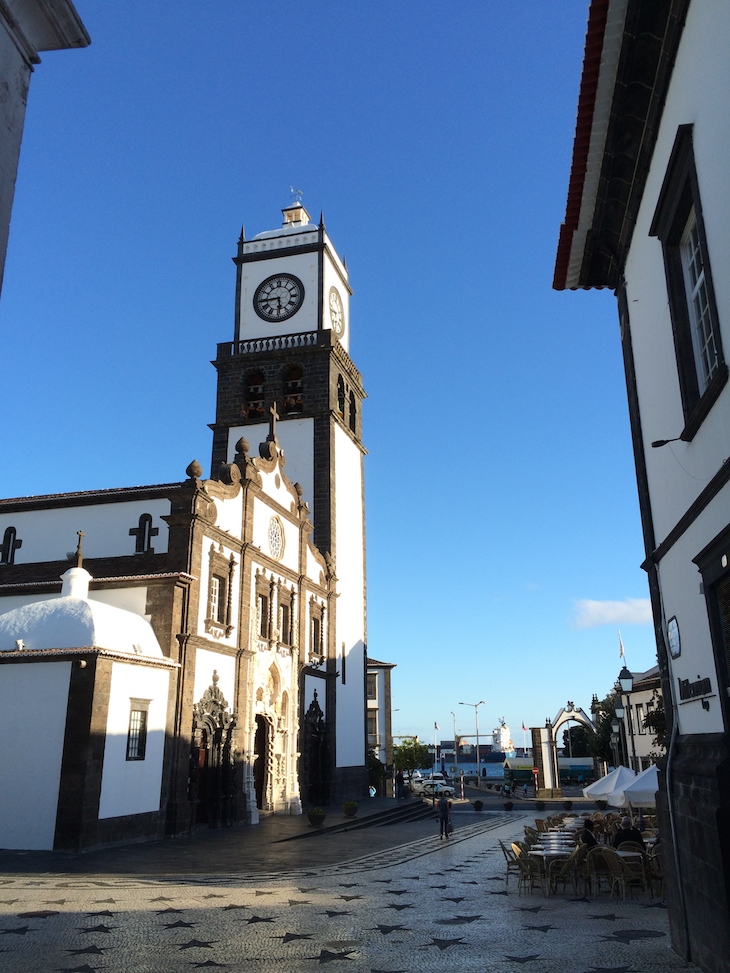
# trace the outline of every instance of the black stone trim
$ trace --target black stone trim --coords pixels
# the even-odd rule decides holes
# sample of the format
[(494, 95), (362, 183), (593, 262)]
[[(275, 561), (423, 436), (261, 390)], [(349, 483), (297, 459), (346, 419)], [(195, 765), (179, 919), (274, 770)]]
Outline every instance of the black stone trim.
[[(232, 259), (237, 264), (251, 263), (277, 257), (316, 252), (324, 249), (324, 243), (320, 241), (308, 244), (301, 244), (296, 246), (266, 249), (254, 252), (244, 253)], [(307, 229), (306, 233), (312, 233), (316, 231)]]
[(641, 567), (647, 570), (650, 563), (658, 564), (685, 532), (726, 485), (730, 480), (730, 462), (725, 462), (714, 476), (655, 550), (651, 552)]
[(71, 669), (54, 841), (54, 850), (80, 851), (85, 843), (87, 825), (98, 820), (106, 729), (111, 679), (111, 662), (103, 664), (93, 652), (83, 660), (73, 660)]

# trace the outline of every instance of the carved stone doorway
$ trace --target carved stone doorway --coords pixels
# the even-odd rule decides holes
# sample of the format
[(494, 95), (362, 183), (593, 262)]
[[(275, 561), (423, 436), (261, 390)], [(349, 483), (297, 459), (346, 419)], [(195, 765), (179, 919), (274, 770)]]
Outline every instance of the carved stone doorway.
[(191, 799), (194, 804), (194, 819), (196, 824), (205, 824), (213, 828), (232, 825), (235, 816), (235, 770), (232, 743), (233, 731), (236, 724), (235, 715), (229, 711), (228, 704), (218, 686), (218, 672), (214, 671), (211, 685), (193, 708), (193, 718), (191, 748)]
[(256, 731), (254, 743), (254, 752), (255, 756), (253, 769), (256, 804), (259, 810), (265, 809), (268, 780), (268, 770), (270, 739), (270, 730), (269, 723), (263, 715), (256, 715)]

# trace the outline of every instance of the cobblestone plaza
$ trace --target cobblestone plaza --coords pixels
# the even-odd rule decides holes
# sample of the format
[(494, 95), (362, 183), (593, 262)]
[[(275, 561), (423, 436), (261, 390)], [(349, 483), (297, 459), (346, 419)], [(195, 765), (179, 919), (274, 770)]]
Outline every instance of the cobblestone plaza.
[(206, 834), (186, 840), (69, 857), (0, 852), (0, 970), (16, 973), (164, 973), (201, 969), (286, 973), (328, 966), (357, 973), (392, 973), (438, 969), (500, 973), (525, 967), (533, 973), (662, 973), (692, 969), (670, 950), (665, 907), (658, 899), (576, 898), (570, 891), (545, 898), (541, 890), (519, 896), (514, 875), (505, 889), (505, 862), (497, 841), (516, 838), (530, 818), (525, 814), (494, 811), (478, 815), (467, 805), (455, 808), (455, 832), (449, 841), (440, 841), (433, 820), (342, 833), (310, 835), (305, 818), (269, 819), (256, 828)]

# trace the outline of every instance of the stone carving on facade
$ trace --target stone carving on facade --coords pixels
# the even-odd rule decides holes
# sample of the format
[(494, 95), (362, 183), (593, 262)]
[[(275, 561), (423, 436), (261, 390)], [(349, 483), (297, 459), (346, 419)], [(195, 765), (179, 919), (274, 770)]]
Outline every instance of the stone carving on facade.
[(229, 710), (228, 703), (218, 686), (219, 678), (218, 672), (214, 669), (211, 684), (193, 709), (191, 751), (190, 798), (194, 807), (195, 820), (199, 823), (206, 823), (211, 827), (231, 826), (235, 817), (236, 784), (235, 779), (235, 755), (233, 735), (236, 725), (236, 715)]

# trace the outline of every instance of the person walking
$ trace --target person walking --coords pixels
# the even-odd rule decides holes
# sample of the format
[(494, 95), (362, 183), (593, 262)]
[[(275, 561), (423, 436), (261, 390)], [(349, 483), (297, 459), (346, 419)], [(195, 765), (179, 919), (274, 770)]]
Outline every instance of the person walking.
[(451, 808), (450, 803), (444, 795), (440, 796), (437, 806), (437, 812), (440, 829), (440, 840), (449, 838), (449, 825)]

